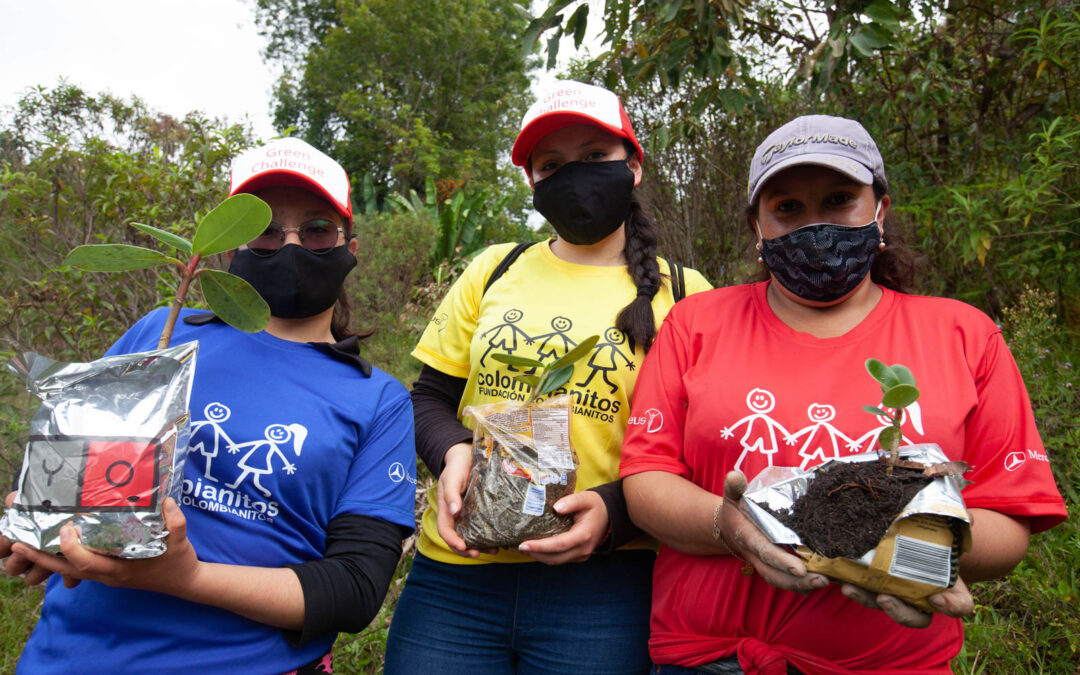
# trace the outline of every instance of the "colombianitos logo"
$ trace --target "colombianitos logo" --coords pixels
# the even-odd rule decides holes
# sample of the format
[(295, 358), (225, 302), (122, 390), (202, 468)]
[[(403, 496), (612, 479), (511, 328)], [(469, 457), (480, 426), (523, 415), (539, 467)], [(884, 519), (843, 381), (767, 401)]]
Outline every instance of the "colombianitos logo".
[(663, 428), (663, 417), (662, 412), (655, 408), (649, 408), (640, 416), (632, 416), (629, 420), (629, 425), (644, 426), (647, 433), (657, 433)]
[[(203, 510), (227, 513), (248, 520), (272, 521), (278, 514), (280, 505), (274, 498), (273, 491), (261, 483), (264, 478), (271, 479), (279, 470), (290, 477), (296, 473), (308, 431), (304, 425), (275, 423), (265, 427), (262, 438), (238, 444), (226, 431), (226, 422), (231, 418), (231, 410), (224, 403), (215, 401), (208, 404), (204, 410), (205, 419), (192, 421), (191, 453), (197, 452), (205, 458), (203, 476), (187, 477), (182, 483), (181, 506), (193, 506)], [(240, 486), (247, 481), (257, 494), (250, 493)], [(223, 483), (225, 474), (230, 476), (239, 474), (233, 482)], [(216, 470), (212, 470), (212, 461), (219, 460)], [(225, 460), (226, 467), (220, 466), (220, 460)]]
[(1004, 468), (1011, 472), (1015, 471), (1025, 464), (1028, 459), (1043, 462), (1049, 462), (1048, 456), (1043, 452), (1033, 450), (1029, 448), (1025, 451), (1015, 451), (1008, 454), (1004, 460)]

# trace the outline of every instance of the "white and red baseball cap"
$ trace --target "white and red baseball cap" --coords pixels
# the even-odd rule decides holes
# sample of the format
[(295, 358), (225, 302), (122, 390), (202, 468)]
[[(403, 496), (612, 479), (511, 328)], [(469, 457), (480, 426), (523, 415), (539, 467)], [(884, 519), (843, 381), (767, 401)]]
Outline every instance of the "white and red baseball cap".
[(271, 141), (261, 146), (247, 150), (234, 159), (231, 166), (231, 177), (230, 196), (239, 193), (252, 193), (264, 188), (282, 186), (309, 189), (327, 200), (352, 224), (352, 207), (350, 197), (351, 186), (346, 172), (336, 161), (299, 138), (286, 137)]
[(564, 127), (579, 124), (595, 124), (632, 143), (640, 159), (643, 154), (628, 117), (618, 97), (607, 89), (574, 81), (558, 80), (542, 92), (535, 103), (527, 111), (523, 119), (521, 129), (513, 146), (511, 158), (514, 165), (524, 167), (538, 142), (545, 136)]

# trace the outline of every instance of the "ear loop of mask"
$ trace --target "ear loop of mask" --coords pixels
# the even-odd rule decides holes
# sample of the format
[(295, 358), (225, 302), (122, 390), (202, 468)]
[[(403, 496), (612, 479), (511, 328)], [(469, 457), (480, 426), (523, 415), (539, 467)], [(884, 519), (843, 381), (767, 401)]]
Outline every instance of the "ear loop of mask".
[(874, 222), (878, 224), (880, 236), (879, 250), (887, 248), (883, 228), (883, 224), (878, 220), (880, 213), (882, 204), (882, 200), (878, 200), (875, 212)]
[(763, 259), (760, 253), (763, 237), (760, 228), (758, 220), (756, 217), (752, 217), (752, 221), (756, 231), (759, 237), (756, 247), (758, 251), (758, 255), (757, 260), (758, 263), (763, 263)]

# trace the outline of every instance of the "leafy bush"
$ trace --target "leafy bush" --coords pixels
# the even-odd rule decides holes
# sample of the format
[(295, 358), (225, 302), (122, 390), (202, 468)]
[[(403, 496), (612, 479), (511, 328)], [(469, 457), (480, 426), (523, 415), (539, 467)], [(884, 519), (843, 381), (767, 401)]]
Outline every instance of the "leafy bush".
[(1071, 515), (1065, 523), (1044, 533), (1033, 536), (1029, 553), (1012, 574), (1004, 579), (972, 585), (977, 614), (966, 622), (965, 647), (953, 665), (957, 673), (1073, 673), (1080, 656), (1080, 469), (1080, 459), (1074, 450), (1080, 446), (1080, 423), (1075, 414), (1080, 408), (1080, 380), (1074, 367), (1077, 358), (1076, 341), (1058, 330), (1054, 310), (1057, 304), (1054, 294), (1025, 286), (1016, 304), (1003, 312), (1003, 330), (1024, 377), (1053, 472)]

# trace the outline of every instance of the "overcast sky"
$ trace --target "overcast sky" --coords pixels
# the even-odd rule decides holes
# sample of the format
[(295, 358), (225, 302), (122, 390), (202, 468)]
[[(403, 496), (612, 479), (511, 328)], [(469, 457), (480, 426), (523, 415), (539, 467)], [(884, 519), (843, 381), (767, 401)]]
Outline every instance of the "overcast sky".
[[(277, 135), (270, 118), (271, 94), (277, 73), (261, 59), (265, 40), (258, 35), (254, 22), (253, 0), (0, 0), (0, 107), (14, 105), (30, 86), (42, 85), (55, 88), (61, 77), (92, 94), (107, 92), (125, 99), (137, 94), (152, 110), (180, 117), (193, 110), (233, 122), (250, 121), (258, 139), (265, 140)], [(598, 32), (603, 21), (597, 3), (591, 7), (590, 33)], [(573, 53), (571, 40), (565, 39), (559, 61), (562, 65)], [(535, 76), (541, 87), (554, 77), (542, 69)], [(539, 12), (545, 3), (533, 1), (533, 12)]]
[(243, 0), (0, 0), (0, 107), (15, 104), (28, 87), (39, 85), (54, 87), (61, 77), (91, 93), (108, 92), (126, 99), (136, 94), (153, 110), (181, 117), (192, 109), (233, 122), (250, 121), (257, 136), (264, 139), (276, 135), (270, 120), (270, 101), (275, 75), (260, 55), (265, 42), (256, 32), (252, 2)]

